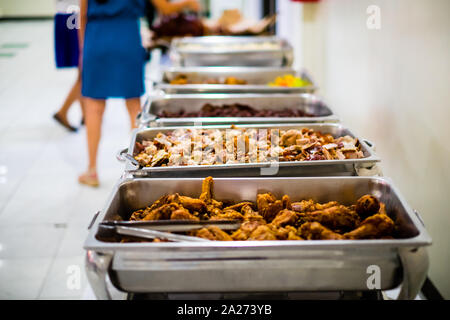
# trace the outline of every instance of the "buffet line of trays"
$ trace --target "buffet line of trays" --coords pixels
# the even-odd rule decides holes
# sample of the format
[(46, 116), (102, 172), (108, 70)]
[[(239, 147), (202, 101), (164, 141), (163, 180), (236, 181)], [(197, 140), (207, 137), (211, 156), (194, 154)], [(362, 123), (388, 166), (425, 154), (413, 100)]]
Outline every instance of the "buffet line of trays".
[[(406, 202), (389, 179), (382, 177), (373, 143), (356, 135), (340, 123), (338, 117), (328, 105), (314, 93), (317, 87), (306, 70), (299, 72), (292, 68), (292, 49), (287, 42), (275, 37), (218, 37), (182, 38), (173, 42), (170, 54), (174, 65), (164, 70), (137, 119), (139, 126), (134, 132), (129, 147), (118, 152), (118, 159), (125, 162), (124, 175), (116, 185), (105, 207), (93, 220), (86, 243), (88, 278), (98, 298), (110, 298), (107, 278), (118, 289), (131, 293), (222, 292), (357, 291), (390, 289), (402, 285), (399, 298), (414, 299), (426, 277), (428, 266), (426, 247), (432, 243), (420, 217)], [(374, 287), (369, 286), (368, 278), (374, 267), (381, 274)]]

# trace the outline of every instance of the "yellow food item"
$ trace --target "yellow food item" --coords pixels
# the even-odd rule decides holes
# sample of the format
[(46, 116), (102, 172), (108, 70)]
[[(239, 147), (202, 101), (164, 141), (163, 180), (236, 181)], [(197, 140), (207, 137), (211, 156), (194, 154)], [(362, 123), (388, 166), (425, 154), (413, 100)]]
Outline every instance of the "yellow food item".
[(293, 87), (302, 87), (311, 85), (312, 84), (308, 81), (300, 77), (296, 77), (290, 74), (286, 74), (286, 75), (276, 77), (276, 79), (268, 84), (270, 86), (274, 86)]

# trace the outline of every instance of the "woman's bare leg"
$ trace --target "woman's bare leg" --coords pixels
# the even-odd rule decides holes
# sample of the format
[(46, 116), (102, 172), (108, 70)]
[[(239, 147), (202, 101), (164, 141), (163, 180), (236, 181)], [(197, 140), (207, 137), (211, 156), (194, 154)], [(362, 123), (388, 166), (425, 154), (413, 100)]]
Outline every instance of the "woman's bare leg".
[(133, 98), (131, 99), (126, 99), (126, 104), (128, 112), (130, 117), (131, 127), (132, 129), (136, 128), (136, 118), (138, 114), (141, 110), (141, 105), (140, 98)]
[(82, 115), (84, 119), (84, 114), (83, 99), (81, 99), (81, 76), (79, 71), (78, 76), (74, 84), (68, 94), (61, 108), (55, 113), (54, 117), (63, 125), (68, 129), (72, 131), (76, 131), (76, 128), (70, 125), (67, 116), (69, 110), (75, 101), (79, 100), (81, 107)]
[(67, 120), (67, 114), (70, 108), (74, 102), (80, 98), (81, 90), (81, 80), (79, 76), (69, 92), (62, 106), (58, 111), (57, 113), (62, 117)]
[(81, 91), (80, 94), (80, 99), (79, 99), (81, 110), (82, 116), (81, 125), (85, 125), (85, 117), (86, 119), (85, 112), (86, 109), (85, 104), (85, 100), (81, 95)]
[(86, 122), (87, 134), (88, 156), (89, 161), (88, 164), (88, 171), (84, 174), (79, 177), (80, 183), (91, 185), (98, 185), (97, 170), (97, 155), (101, 134), (102, 121), (105, 108), (105, 100), (101, 100), (88, 98), (83, 98), (84, 102)]

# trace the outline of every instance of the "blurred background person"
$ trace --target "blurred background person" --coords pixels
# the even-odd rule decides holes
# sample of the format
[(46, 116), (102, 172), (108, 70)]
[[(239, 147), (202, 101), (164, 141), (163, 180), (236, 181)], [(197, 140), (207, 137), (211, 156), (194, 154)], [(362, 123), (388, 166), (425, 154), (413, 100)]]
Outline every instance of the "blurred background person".
[[(56, 0), (56, 13), (54, 19), (54, 34), (55, 56), (56, 68), (68, 68), (79, 67), (80, 50), (78, 30), (78, 22), (79, 0)], [(69, 92), (62, 106), (53, 116), (56, 121), (68, 130), (72, 132), (76, 132), (77, 128), (71, 125), (68, 120), (68, 112), (74, 102), (79, 101), (83, 111), (83, 102), (81, 98), (81, 73), (79, 69), (77, 78)]]
[[(144, 92), (144, 65), (146, 54), (142, 46), (140, 33), (139, 18), (146, 14), (146, 2), (151, 0), (81, 0), (80, 20), (81, 24), (80, 32), (83, 56), (82, 57), (82, 94), (84, 102), (87, 132), (87, 138), (89, 162), (87, 171), (78, 177), (79, 183), (91, 186), (99, 186), (99, 181), (97, 171), (97, 153), (100, 141), (102, 120), (107, 98), (124, 98), (130, 118), (131, 127), (135, 129), (135, 119), (140, 110), (140, 98)], [(151, 3), (159, 14), (169, 14), (186, 10), (199, 11), (199, 5), (196, 0), (184, 0), (173, 2), (165, 0), (152, 0)]]

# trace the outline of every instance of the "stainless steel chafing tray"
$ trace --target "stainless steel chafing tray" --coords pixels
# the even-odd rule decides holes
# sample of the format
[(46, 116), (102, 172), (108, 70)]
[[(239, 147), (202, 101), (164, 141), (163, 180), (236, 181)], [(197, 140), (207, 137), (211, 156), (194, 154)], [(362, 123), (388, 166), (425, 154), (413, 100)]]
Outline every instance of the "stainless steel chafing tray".
[[(299, 71), (286, 67), (282, 68), (266, 67), (171, 67), (164, 70), (161, 83), (156, 84), (156, 88), (170, 94), (177, 93), (274, 93), (296, 93), (300, 92), (313, 93), (317, 88), (310, 75), (306, 70)], [(269, 86), (268, 83), (273, 82), (277, 76), (289, 75), (298, 76), (311, 83), (311, 85), (300, 87)], [(247, 81), (247, 84), (243, 85), (209, 84), (201, 84), (204, 81), (211, 79), (216, 79), (222, 81), (227, 77), (235, 77)], [(181, 75), (185, 75), (190, 82), (199, 82), (200, 84), (189, 84), (182, 85), (170, 84), (170, 81)]]
[[(118, 159), (126, 162), (126, 172), (136, 176), (167, 177), (175, 176), (180, 177), (229, 176), (259, 176), (263, 175), (286, 176), (313, 176), (346, 175), (357, 175), (361, 168), (373, 168), (380, 160), (375, 154), (369, 145), (369, 142), (360, 138), (361, 148), (365, 157), (358, 159), (332, 160), (302, 161), (243, 163), (208, 165), (180, 166), (150, 167), (142, 167), (134, 165), (130, 159), (136, 152), (136, 142), (153, 139), (159, 132), (166, 133), (179, 128), (206, 128), (204, 127), (167, 127), (163, 128), (146, 128), (136, 129), (133, 134), (129, 148), (121, 151), (118, 155)], [(265, 129), (269, 130), (274, 129), (284, 130), (295, 129), (308, 128), (325, 133), (331, 134), (335, 137), (347, 135), (357, 137), (346, 128), (339, 124), (324, 123), (324, 124), (304, 123), (306, 124), (235, 125), (236, 127), (243, 128)], [(208, 126), (208, 128), (227, 129), (232, 126)], [(127, 154), (127, 159), (124, 158), (122, 154)]]
[[(312, 94), (303, 93), (291, 94), (256, 94), (176, 94), (172, 95), (162, 94), (151, 96), (149, 98), (143, 107), (143, 111), (138, 118), (138, 124), (141, 126), (157, 126), (161, 127), (199, 125), (242, 124), (292, 123), (335, 122), (339, 120), (338, 116), (318, 97)], [(233, 104), (236, 103), (248, 105), (258, 110), (269, 109), (274, 110), (293, 109), (300, 110), (315, 115), (314, 117), (207, 117), (185, 118), (161, 118), (157, 116), (161, 111), (176, 112), (184, 109), (186, 112), (200, 111), (203, 106), (208, 103), (215, 105)]]
[(280, 197), (285, 193), (295, 200), (311, 198), (320, 202), (336, 200), (344, 204), (354, 203), (363, 194), (372, 194), (385, 203), (388, 214), (397, 222), (398, 239), (368, 240), (278, 241), (240, 241), (226, 242), (214, 241), (194, 243), (187, 242), (145, 243), (127, 243), (107, 242), (99, 228), (100, 221), (127, 219), (134, 210), (144, 207), (166, 194), (177, 192), (185, 195), (198, 197), (203, 179), (196, 178), (186, 179), (124, 179), (116, 185), (104, 209), (91, 224), (90, 232), (84, 246), (87, 251), (86, 264), (88, 278), (98, 298), (110, 298), (106, 283), (108, 277), (117, 289), (128, 292), (269, 292), (363, 290), (374, 289), (369, 278), (376, 269), (380, 277), (375, 289), (390, 289), (402, 284), (399, 298), (411, 299), (416, 296), (425, 279), (428, 267), (428, 258), (425, 246), (430, 245), (431, 241), (418, 215), (412, 210), (389, 180), (377, 177), (358, 177), (292, 178), (216, 178), (214, 184), (215, 199), (255, 200), (257, 193), (269, 191)]
[(172, 42), (170, 55), (174, 65), (185, 66), (271, 66), (276, 67), (287, 66), (291, 66), (293, 61), (293, 49), (287, 41), (276, 37), (256, 36), (207, 36), (205, 37), (188, 37), (175, 40)]

